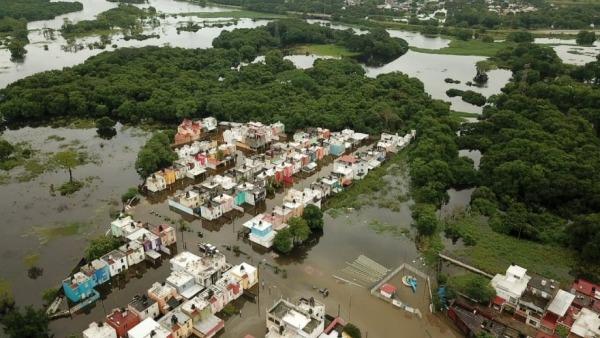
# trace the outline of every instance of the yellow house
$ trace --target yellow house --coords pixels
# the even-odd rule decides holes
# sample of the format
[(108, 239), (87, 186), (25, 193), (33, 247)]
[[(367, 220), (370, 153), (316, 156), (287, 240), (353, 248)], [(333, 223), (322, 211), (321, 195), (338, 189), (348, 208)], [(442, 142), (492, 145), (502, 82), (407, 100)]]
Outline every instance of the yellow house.
[(244, 262), (231, 268), (228, 272), (231, 276), (237, 280), (244, 291), (251, 288), (258, 283), (258, 270), (253, 266)]

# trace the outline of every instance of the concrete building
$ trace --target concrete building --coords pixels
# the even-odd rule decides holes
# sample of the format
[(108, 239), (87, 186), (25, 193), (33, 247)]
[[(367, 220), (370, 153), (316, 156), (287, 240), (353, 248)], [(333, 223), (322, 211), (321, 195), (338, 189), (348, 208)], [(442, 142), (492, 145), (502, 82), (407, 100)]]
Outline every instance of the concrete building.
[(117, 336), (122, 338), (127, 336), (128, 331), (130, 330), (140, 323), (139, 317), (134, 313), (125, 309), (114, 309), (112, 313), (106, 316), (106, 323), (112, 327), (116, 330)]
[(119, 247), (119, 250), (124, 253), (129, 267), (136, 265), (144, 261), (145, 257), (144, 247), (138, 242), (129, 242)]
[(192, 336), (193, 327), (193, 323), (191, 317), (184, 313), (181, 308), (177, 308), (172, 311), (168, 313), (157, 322), (168, 331), (171, 333), (170, 338), (186, 338)]
[(228, 272), (228, 274), (237, 280), (244, 291), (251, 288), (258, 283), (258, 272), (257, 268), (244, 262), (231, 268)]
[(148, 298), (155, 300), (158, 304), (161, 313), (165, 314), (178, 306), (180, 302), (181, 298), (176, 289), (172, 286), (164, 282), (163, 283), (155, 282), (152, 286), (148, 291)]
[(577, 337), (586, 338), (593, 338), (600, 337), (600, 314), (596, 313), (589, 309), (583, 308), (575, 317), (575, 321), (571, 328), (571, 334)]
[(171, 338), (171, 333), (163, 327), (153, 319), (147, 318), (140, 323), (135, 327), (128, 332), (128, 338)]
[(202, 291), (202, 287), (196, 284), (194, 276), (186, 272), (182, 271), (173, 271), (170, 275), (166, 280), (169, 285), (173, 286), (182, 297), (186, 299), (190, 299), (194, 297), (198, 292)]
[(145, 294), (140, 296), (135, 296), (133, 300), (128, 304), (128, 309), (132, 312), (138, 315), (138, 316), (142, 321), (147, 318), (151, 318), (155, 319), (160, 315), (160, 311), (158, 303), (154, 300), (150, 298)]
[(111, 278), (115, 276), (128, 269), (128, 264), (127, 259), (124, 253), (118, 250), (114, 250), (101, 257), (101, 260), (108, 264)]
[(296, 305), (281, 298), (273, 307), (267, 311), (266, 325), (268, 331), (265, 338), (317, 338), (324, 331), (325, 313), (325, 306), (311, 298), (309, 299), (301, 299)]
[(98, 322), (92, 322), (87, 329), (82, 332), (83, 338), (117, 338), (116, 330), (112, 327), (102, 322), (96, 323)]

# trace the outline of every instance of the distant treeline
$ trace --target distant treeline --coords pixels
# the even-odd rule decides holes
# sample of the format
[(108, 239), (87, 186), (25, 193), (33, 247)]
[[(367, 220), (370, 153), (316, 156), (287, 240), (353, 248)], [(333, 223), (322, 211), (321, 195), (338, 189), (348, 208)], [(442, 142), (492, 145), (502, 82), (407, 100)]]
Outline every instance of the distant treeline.
[(109, 30), (116, 28), (141, 31), (141, 19), (157, 14), (155, 8), (151, 7), (147, 9), (141, 9), (135, 6), (127, 4), (119, 4), (117, 8), (112, 8), (97, 15), (97, 18), (93, 20), (83, 20), (76, 23), (65, 22), (61, 29), (62, 34), (67, 37), (71, 36), (84, 35), (101, 31)]
[(50, 0), (0, 0), (0, 18), (10, 17), (17, 19), (24, 18), (28, 21), (43, 20), (47, 20), (52, 19), (56, 16), (66, 13), (83, 10), (83, 5), (79, 2), (65, 2), (61, 1), (55, 2), (50, 2)]
[(247, 61), (252, 60), (258, 53), (273, 48), (287, 48), (301, 44), (337, 44), (359, 54), (359, 60), (368, 64), (380, 64), (389, 62), (406, 53), (408, 49), (407, 41), (397, 38), (393, 38), (382, 28), (372, 29), (368, 34), (358, 35), (351, 30), (336, 30), (316, 24), (309, 24), (300, 20), (289, 19), (272, 22), (265, 27), (250, 29), (237, 29), (230, 32), (224, 30), (213, 42), (214, 48), (237, 49)]

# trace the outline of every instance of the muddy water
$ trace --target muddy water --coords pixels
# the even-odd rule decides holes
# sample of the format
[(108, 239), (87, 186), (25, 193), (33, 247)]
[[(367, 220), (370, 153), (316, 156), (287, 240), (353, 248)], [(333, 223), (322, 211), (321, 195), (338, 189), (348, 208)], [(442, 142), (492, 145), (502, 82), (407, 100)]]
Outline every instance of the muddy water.
[[(445, 94), (446, 90), (453, 88), (464, 90), (472, 90), (480, 93), (487, 97), (494, 94), (498, 94), (511, 78), (511, 71), (497, 69), (488, 72), (489, 80), (483, 87), (467, 86), (466, 82), (471, 81), (475, 75), (475, 63), (485, 59), (485, 57), (444, 55), (421, 53), (409, 50), (406, 54), (382, 67), (365, 67), (368, 76), (374, 77), (380, 74), (398, 71), (417, 78), (422, 81), (426, 92), (430, 94), (433, 98), (451, 102), (451, 109), (458, 111), (476, 113), (481, 113), (482, 108), (465, 102), (459, 97), (450, 98)], [(443, 81), (446, 77), (461, 81), (461, 84), (449, 84)]]
[[(2, 137), (11, 142), (29, 142), (33, 148), (42, 152), (54, 152), (62, 150), (64, 146), (88, 153), (99, 161), (75, 168), (73, 174), (75, 179), (87, 182), (85, 188), (69, 197), (51, 196), (50, 185), (58, 186), (68, 180), (68, 173), (62, 170), (46, 173), (29, 182), (16, 182), (0, 185), (0, 212), (2, 219), (0, 230), (0, 278), (7, 279), (13, 287), (17, 304), (41, 304), (41, 291), (51, 287), (55, 287), (68, 273), (81, 256), (88, 236), (104, 232), (110, 221), (109, 212), (111, 201), (115, 201), (118, 209), (120, 196), (127, 188), (138, 184), (139, 180), (133, 166), (137, 152), (146, 139), (146, 134), (134, 129), (120, 130), (111, 141), (97, 138), (95, 130), (68, 129), (64, 128), (27, 128), (12, 131), (5, 131)], [(78, 234), (71, 236), (54, 236), (44, 244), (45, 238), (38, 238), (42, 233), (33, 231), (34, 227), (45, 228), (68, 225), (75, 222), (88, 224), (79, 228)], [(37, 265), (44, 269), (42, 276), (34, 280), (28, 277), (24, 259), (28, 255), (40, 255)], [(54, 135), (65, 137), (63, 141), (47, 139)], [(35, 159), (43, 156), (34, 154)]]
[(596, 57), (600, 52), (600, 41), (596, 41), (592, 46), (577, 46), (575, 39), (544, 38), (536, 38), (534, 43), (552, 45), (552, 47), (564, 63), (578, 65), (583, 65), (590, 62), (596, 61)]
[[(182, 233), (178, 230), (178, 251), (186, 249), (197, 253), (197, 243), (207, 241), (218, 245), (233, 264), (245, 261), (257, 266), (259, 261), (269, 263), (260, 267), (260, 278), (265, 284), (257, 303), (245, 303), (241, 308), (242, 316), (232, 318), (226, 322), (226, 328), (222, 337), (240, 337), (248, 333), (260, 337), (265, 331), (265, 311), (280, 297), (295, 299), (299, 297), (313, 296), (325, 303), (330, 314), (340, 315), (356, 324), (371, 337), (398, 337), (396, 332), (405, 332), (407, 337), (456, 337), (454, 333), (435, 316), (425, 315), (423, 319), (418, 319), (370, 295), (367, 289), (339, 282), (331, 276), (336, 274), (359, 255), (363, 254), (390, 268), (407, 262), (424, 269), (413, 241), (406, 236), (395, 236), (375, 231), (368, 225), (375, 220), (401, 228), (410, 229), (411, 218), (409, 207), (410, 201), (401, 204), (397, 212), (375, 207), (364, 207), (358, 211), (350, 211), (333, 217), (326, 214), (324, 232), (312, 240), (306, 247), (297, 249), (290, 257), (283, 258), (253, 246), (247, 241), (238, 238), (237, 234), (243, 223), (252, 217), (251, 211), (229, 223), (217, 225), (195, 220), (190, 223), (191, 231)], [(101, 320), (106, 312), (115, 307), (124, 305), (135, 295), (148, 289), (154, 281), (164, 280), (169, 273), (168, 264), (163, 263), (159, 268), (147, 270), (141, 279), (134, 278), (110, 294), (102, 302), (98, 302), (88, 313), (52, 322), (50, 327), (60, 337), (83, 330), (92, 320)], [(132, 210), (135, 218), (153, 223), (164, 222), (164, 216), (177, 221), (181, 216), (168, 208), (166, 203), (154, 203), (144, 200)], [(301, 188), (309, 185), (311, 181), (330, 172), (332, 165), (327, 164), (311, 177), (296, 183), (295, 187)], [(285, 192), (281, 192), (273, 199), (268, 200), (264, 209), (269, 210), (275, 205), (281, 203)], [(329, 297), (323, 299), (315, 289), (328, 288), (331, 292)], [(242, 253), (239, 257), (224, 247), (238, 245)], [(276, 265), (286, 270), (286, 277), (269, 267)], [(427, 301), (423, 299), (421, 304), (412, 304), (420, 307), (427, 306)], [(197, 232), (202, 232), (203, 238), (198, 237)]]

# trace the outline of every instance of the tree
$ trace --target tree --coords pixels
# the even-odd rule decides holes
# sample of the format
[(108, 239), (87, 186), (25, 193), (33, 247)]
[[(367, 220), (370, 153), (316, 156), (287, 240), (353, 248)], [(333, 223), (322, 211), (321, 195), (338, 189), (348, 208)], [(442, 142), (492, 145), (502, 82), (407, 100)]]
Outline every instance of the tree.
[(177, 155), (172, 150), (170, 146), (170, 138), (164, 133), (155, 133), (146, 143), (142, 148), (138, 154), (135, 166), (136, 170), (141, 177), (145, 178), (157, 171), (169, 166), (177, 159)]
[(360, 338), (362, 337), (360, 329), (358, 327), (351, 323), (349, 323), (344, 326), (343, 332), (348, 335), (352, 338)]
[(69, 175), (69, 182), (72, 183), (73, 181), (72, 169), (79, 165), (81, 162), (80, 156), (77, 152), (70, 150), (60, 152), (56, 153), (53, 158), (53, 162), (60, 167), (68, 171)]
[(311, 235), (311, 230), (306, 220), (302, 218), (298, 217), (293, 217), (288, 220), (289, 229), (292, 236), (294, 244), (300, 244), (306, 240)]
[(90, 262), (101, 257), (107, 253), (118, 248), (122, 244), (120, 240), (112, 236), (99, 236), (99, 237), (92, 239), (89, 244), (85, 251), (85, 255), (84, 256), (87, 262)]
[(10, 157), (14, 151), (14, 146), (7, 141), (3, 139), (0, 139), (0, 161), (2, 161)]
[(0, 318), (7, 313), (13, 309), (15, 305), (15, 303), (12, 291), (8, 282), (0, 278)]
[(417, 204), (413, 206), (413, 210), (412, 215), (414, 220), (414, 224), (416, 227), (419, 234), (425, 236), (430, 236), (434, 234), (439, 227), (440, 223), (437, 217), (436, 212), (436, 206), (429, 204)]
[(577, 34), (576, 39), (576, 43), (579, 45), (589, 46), (593, 45), (596, 40), (596, 36), (594, 31), (581, 31)]
[(318, 230), (322, 230), (324, 224), (323, 217), (323, 213), (320, 208), (312, 204), (310, 204), (305, 207), (302, 217), (307, 223), (309, 227), (312, 231)]
[(137, 187), (130, 187), (121, 197), (121, 199), (123, 203), (127, 203), (129, 201), (133, 198), (136, 197), (139, 192)]
[(532, 42), (534, 41), (534, 37), (532, 33), (525, 31), (518, 31), (516, 32), (512, 32), (508, 34), (507, 39), (509, 41), (518, 42), (516, 43), (521, 43), (528, 42), (526, 43)]
[(274, 239), (274, 246), (276, 250), (284, 254), (288, 253), (292, 250), (293, 246), (293, 236), (289, 228), (285, 228), (284, 230), (278, 231)]
[(17, 308), (10, 312), (2, 318), (2, 323), (4, 326), (4, 331), (10, 338), (21, 338), (25, 337), (38, 338), (45, 338), (50, 337), (50, 332), (48, 327), (49, 321), (48, 317), (43, 309), (35, 309), (28, 305), (23, 311)]

